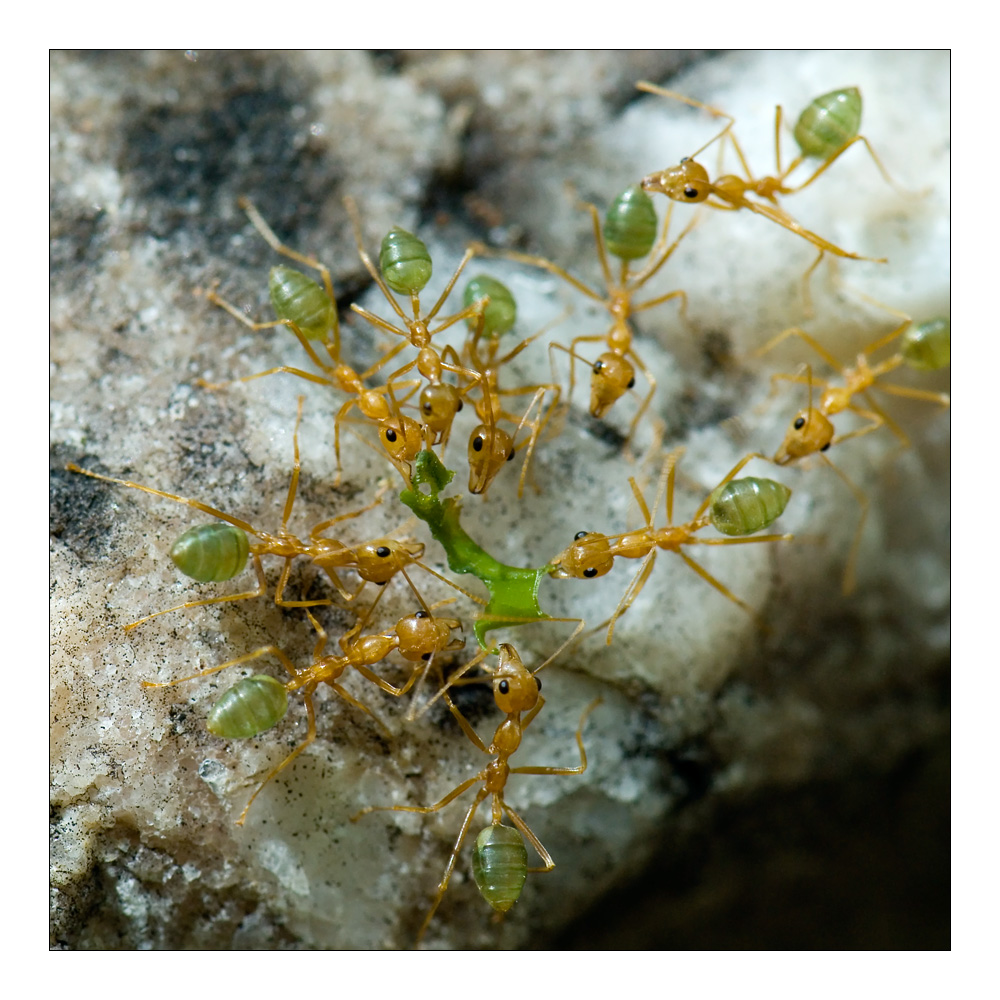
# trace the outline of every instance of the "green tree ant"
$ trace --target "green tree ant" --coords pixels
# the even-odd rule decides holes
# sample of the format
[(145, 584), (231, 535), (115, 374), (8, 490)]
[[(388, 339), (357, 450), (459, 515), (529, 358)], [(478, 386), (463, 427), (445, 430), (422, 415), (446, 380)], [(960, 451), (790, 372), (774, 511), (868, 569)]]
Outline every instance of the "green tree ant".
[[(430, 327), (472, 255), (471, 251), (466, 252), (437, 301), (426, 315), (422, 313), (419, 296), (431, 276), (432, 262), (426, 246), (418, 237), (398, 227), (393, 228), (382, 240), (377, 270), (365, 249), (359, 212), (353, 199), (345, 196), (344, 203), (352, 222), (359, 258), (404, 327), (399, 327), (352, 302), (351, 308), (376, 328), (403, 338), (362, 375), (362, 380), (376, 373), (409, 344), (418, 349), (417, 358), (393, 372), (385, 383), (390, 388), (404, 375), (414, 368), (427, 383), (419, 398), (419, 408), (423, 422), (431, 435), (431, 443), (446, 444), (454, 417), (461, 407), (462, 397), (483, 379), (478, 372), (462, 365), (454, 348), (446, 347), (440, 352), (432, 345), (432, 337), (462, 319), (475, 316), (486, 306), (478, 301), (443, 319), (434, 329)], [(461, 390), (442, 379), (447, 370), (468, 380), (468, 385)], [(410, 297), (411, 317), (399, 305), (392, 291)]]
[[(353, 397), (342, 406), (336, 415), (334, 440), (338, 484), (341, 476), (340, 428), (351, 409), (356, 406), (363, 416), (378, 427), (379, 439), (387, 456), (404, 477), (409, 473), (409, 464), (424, 445), (424, 436), (419, 424), (411, 418), (401, 415), (391, 387), (367, 388), (364, 383), (370, 372), (361, 374), (341, 360), (340, 331), (329, 272), (325, 265), (282, 244), (249, 199), (240, 198), (239, 202), (255, 228), (275, 251), (321, 271), (323, 287), (301, 272), (283, 265), (271, 269), (269, 281), (271, 303), (279, 319), (268, 322), (256, 322), (211, 290), (206, 295), (207, 299), (253, 330), (284, 326), (291, 330), (322, 375), (289, 366), (279, 366), (238, 379), (243, 383), (283, 371), (318, 384), (328, 385)], [(212, 391), (223, 388), (230, 383), (214, 383), (198, 380), (199, 385)], [(330, 360), (322, 360), (311, 342), (320, 342)], [(419, 381), (396, 383), (399, 389), (416, 389)]]
[(251, 796), (236, 822), (242, 826), (253, 802), (268, 782), (288, 766), (316, 739), (316, 726), (313, 694), (320, 683), (328, 683), (342, 699), (373, 718), (388, 739), (392, 736), (369, 707), (349, 693), (338, 681), (350, 666), (389, 695), (399, 697), (407, 693), (424, 671), (414, 671), (402, 686), (396, 687), (369, 669), (397, 649), (407, 661), (429, 663), (435, 653), (459, 648), (465, 643), (460, 639), (451, 639), (451, 632), (462, 625), (457, 619), (433, 617), (431, 610), (446, 602), (440, 602), (399, 620), (393, 629), (377, 634), (360, 635), (377, 603), (377, 598), (364, 618), (360, 620), (338, 641), (343, 655), (322, 655), (329, 639), (326, 632), (309, 610), (306, 614), (318, 636), (311, 666), (298, 669), (283, 651), (271, 644), (219, 665), (173, 681), (163, 683), (143, 682), (146, 688), (170, 687), (266, 656), (276, 657), (290, 676), (284, 685), (269, 675), (254, 675), (243, 679), (224, 692), (208, 716), (207, 727), (214, 735), (224, 738), (249, 738), (275, 726), (287, 712), (287, 693), (302, 689), (307, 711), (308, 725), (306, 738), (269, 772)]
[[(499, 386), (499, 370), (515, 358), (533, 342), (569, 315), (564, 313), (531, 336), (524, 339), (503, 356), (497, 357), (501, 337), (513, 327), (516, 317), (516, 303), (510, 290), (498, 280), (485, 274), (470, 280), (462, 294), (466, 304), (483, 301), (488, 304), (475, 321), (467, 320), (471, 332), (463, 347), (463, 360), (481, 375), (482, 394), (475, 407), (480, 423), (471, 431), (468, 449), (470, 472), (469, 493), (484, 495), (502, 467), (523, 447), (526, 452), (518, 486), (518, 497), (522, 498), (525, 479), (538, 438), (559, 402), (561, 387), (552, 383), (505, 388)], [(519, 396), (533, 393), (532, 398), (520, 418), (503, 408), (501, 401), (503, 396)], [(497, 425), (501, 418), (517, 425), (513, 436)], [(526, 424), (532, 429), (529, 438), (515, 445), (516, 438)], [(546, 391), (553, 394), (547, 410), (543, 406)], [(537, 403), (539, 409), (535, 420), (528, 419)], [(486, 343), (485, 359), (479, 349), (483, 339)]]
[[(660, 549), (674, 552), (703, 579), (750, 615), (764, 628), (761, 618), (752, 607), (733, 593), (682, 550), (682, 546), (694, 544), (722, 545), (791, 540), (791, 535), (762, 535), (746, 537), (771, 525), (784, 510), (792, 491), (782, 484), (768, 479), (747, 478), (735, 481), (736, 475), (751, 459), (764, 457), (755, 452), (742, 458), (702, 502), (689, 522), (674, 526), (672, 514), (676, 464), (685, 449), (679, 447), (665, 458), (652, 510), (656, 510), (665, 491), (667, 526), (654, 529), (653, 516), (633, 476), (628, 481), (644, 519), (643, 528), (610, 536), (595, 532), (580, 531), (570, 546), (552, 560), (552, 575), (557, 578), (596, 578), (611, 571), (615, 557), (643, 559), (641, 565), (609, 620), (598, 627), (608, 626), (607, 643), (611, 644), (616, 620), (628, 610), (643, 588), (654, 566), (657, 553)], [(710, 524), (727, 536), (723, 538), (697, 538), (694, 534)]]
[[(808, 313), (812, 311), (809, 280), (826, 252), (844, 258), (885, 263), (887, 258), (874, 258), (846, 251), (804, 227), (778, 205), (777, 195), (788, 195), (805, 188), (823, 173), (854, 141), (863, 140), (886, 179), (892, 183), (867, 140), (856, 134), (860, 121), (860, 94), (855, 88), (832, 92), (815, 99), (800, 117), (795, 133), (802, 152), (783, 172), (780, 165), (780, 105), (776, 113), (776, 156), (778, 175), (754, 178), (732, 129), (735, 122), (732, 116), (701, 102), (645, 81), (635, 84), (641, 91), (681, 101), (693, 107), (701, 108), (728, 122), (722, 130), (691, 155), (683, 158), (678, 165), (648, 175), (640, 182), (644, 191), (663, 194), (675, 201), (706, 204), (715, 209), (731, 211), (747, 209), (772, 221), (812, 243), (820, 252), (803, 279), (803, 293)], [(711, 181), (707, 170), (694, 159), (711, 145), (726, 137), (730, 139), (746, 177), (728, 174)], [(788, 187), (785, 183), (788, 176), (807, 156), (822, 156), (825, 162), (799, 187)], [(838, 148), (835, 144), (837, 134), (845, 139)], [(764, 200), (754, 201), (750, 194)], [(853, 123), (854, 135), (849, 135)]]
[[(810, 370), (806, 376), (781, 373), (772, 375), (772, 383), (779, 379), (809, 384), (808, 407), (795, 415), (773, 460), (776, 464), (784, 465), (816, 453), (844, 481), (859, 503), (861, 514), (849, 554), (841, 589), (846, 596), (854, 590), (856, 561), (869, 506), (868, 497), (824, 453), (835, 444), (873, 432), (885, 424), (897, 436), (903, 447), (909, 447), (909, 439), (901, 428), (870, 395), (869, 390), (875, 389), (897, 396), (928, 401), (944, 406), (950, 405), (950, 395), (879, 381), (882, 376), (904, 365), (920, 370), (932, 370), (945, 367), (950, 363), (950, 321), (942, 318), (915, 325), (907, 316), (903, 323), (859, 352), (853, 367), (841, 364), (816, 339), (798, 327), (785, 329), (756, 352), (763, 355), (788, 337), (797, 336), (813, 349), (843, 380), (843, 385), (837, 386), (824, 379), (814, 379)], [(865, 426), (837, 435), (831, 418), (849, 410), (868, 422)], [(902, 339), (901, 350), (875, 365), (871, 363), (871, 355), (898, 338)], [(822, 389), (818, 405), (813, 407), (812, 396), (814, 384)], [(857, 395), (867, 403), (865, 409), (852, 401)]]
[[(432, 575), (461, 591), (459, 587), (420, 561), (424, 553), (424, 544), (385, 537), (354, 546), (323, 536), (323, 532), (338, 523), (361, 515), (381, 503), (381, 493), (370, 503), (358, 510), (337, 515), (314, 525), (307, 540), (288, 533), (287, 526), (295, 500), (300, 471), (298, 432), (304, 398), (300, 396), (293, 440), (294, 463), (279, 530), (273, 534), (259, 530), (248, 522), (197, 500), (176, 495), (131, 481), (103, 475), (68, 462), (67, 470), (135, 489), (187, 505), (217, 518), (226, 524), (198, 526), (182, 534), (171, 551), (171, 558), (181, 572), (200, 582), (213, 582), (233, 578), (241, 572), (250, 556), (259, 585), (256, 590), (187, 602), (153, 613), (125, 626), (126, 632), (151, 619), (172, 611), (218, 603), (239, 601), (263, 596), (268, 590), (260, 556), (275, 555), (284, 560), (274, 600), (279, 607), (308, 607), (332, 604), (330, 598), (308, 601), (285, 600), (284, 593), (293, 560), (298, 556), (306, 556), (328, 576), (338, 594), (346, 601), (356, 600), (367, 581), (383, 586), (398, 573), (402, 575), (419, 600), (423, 601), (406, 571), (406, 566), (417, 565)], [(336, 570), (353, 569), (362, 579), (361, 588), (349, 591), (340, 580)], [(247, 535), (258, 540), (250, 543)]]
[[(350, 818), (353, 823), (373, 811), (401, 811), (425, 814), (438, 811), (477, 784), (482, 784), (464, 818), (431, 907), (420, 928), (415, 942), (419, 945), (446, 891), (460, 851), (479, 807), (486, 798), (492, 796), (491, 823), (477, 838), (473, 864), (476, 881), (485, 900), (499, 913), (507, 912), (519, 896), (528, 872), (551, 872), (556, 865), (551, 856), (522, 818), (505, 800), (504, 791), (510, 774), (560, 775), (581, 774), (588, 768), (582, 733), (587, 717), (604, 700), (598, 696), (582, 713), (576, 734), (581, 763), (576, 767), (529, 766), (512, 768), (508, 762), (520, 745), (524, 729), (536, 718), (545, 702), (540, 694), (541, 684), (525, 666), (512, 645), (502, 642), (496, 669), (490, 671), (496, 705), (505, 716), (487, 746), (444, 690), (443, 697), (462, 730), (479, 750), (494, 757), (480, 772), (462, 782), (437, 803), (429, 806), (369, 806)], [(524, 839), (529, 842), (542, 861), (542, 867), (528, 867)], [(502, 822), (505, 813), (514, 827), (505, 827)]]
[[(590, 299), (604, 306), (613, 321), (607, 334), (575, 336), (568, 348), (554, 341), (549, 347), (566, 351), (570, 356), (570, 397), (575, 385), (575, 361), (582, 360), (591, 368), (590, 414), (601, 419), (625, 393), (634, 387), (636, 367), (643, 374), (649, 388), (630, 424), (626, 442), (632, 440), (639, 422), (655, 394), (656, 380), (634, 348), (630, 318), (635, 313), (650, 309), (675, 298), (680, 299), (682, 316), (686, 315), (687, 297), (684, 291), (676, 290), (641, 303), (633, 303), (633, 297), (664, 265), (697, 222), (694, 218), (673, 242), (667, 245), (673, 205), (668, 211), (661, 234), (657, 241), (658, 222), (653, 202), (639, 186), (633, 186), (618, 195), (608, 207), (602, 227), (598, 209), (593, 204), (580, 202), (579, 207), (589, 213), (605, 285), (605, 294), (591, 288), (556, 264), (542, 257), (511, 251), (495, 250), (475, 241), (469, 246), (480, 256), (499, 256), (543, 269), (565, 281)], [(603, 342), (607, 348), (593, 364), (576, 353), (577, 344)], [(647, 256), (649, 260), (638, 273), (631, 273), (632, 262)], [(608, 259), (609, 252), (620, 260), (617, 277)]]

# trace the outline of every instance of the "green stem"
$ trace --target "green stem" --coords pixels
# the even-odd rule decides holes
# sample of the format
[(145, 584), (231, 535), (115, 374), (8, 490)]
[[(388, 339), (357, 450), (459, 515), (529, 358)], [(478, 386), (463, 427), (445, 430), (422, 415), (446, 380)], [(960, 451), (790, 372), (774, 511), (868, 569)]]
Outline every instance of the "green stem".
[[(433, 452), (425, 449), (416, 456), (411, 486), (401, 490), (400, 499), (418, 517), (427, 523), (432, 535), (445, 549), (449, 566), (452, 572), (475, 575), (484, 583), (491, 595), (483, 613), (475, 620), (474, 631), (481, 647), (486, 650), (485, 632), (499, 627), (551, 619), (538, 605), (538, 591), (541, 580), (550, 571), (551, 565), (534, 568), (515, 567), (499, 562), (470, 537), (460, 523), (461, 501), (457, 498), (438, 499), (438, 493), (454, 478), (454, 473), (446, 469)], [(420, 490), (426, 484), (428, 492)]]

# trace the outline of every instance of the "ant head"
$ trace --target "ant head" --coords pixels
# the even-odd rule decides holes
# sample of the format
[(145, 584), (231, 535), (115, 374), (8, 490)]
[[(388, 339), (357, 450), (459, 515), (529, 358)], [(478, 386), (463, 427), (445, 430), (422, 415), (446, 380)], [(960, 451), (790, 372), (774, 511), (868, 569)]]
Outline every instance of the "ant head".
[(446, 383), (438, 383), (426, 386), (421, 392), (419, 399), (420, 411), (423, 423), (439, 438), (447, 434), (450, 430), (455, 415), (463, 406), (457, 387)]
[(712, 185), (707, 170), (693, 159), (686, 158), (676, 167), (671, 167), (657, 173), (646, 176), (641, 183), (642, 189), (649, 193), (662, 193), (673, 200), (682, 202), (697, 203), (705, 201), (712, 192)]
[(449, 641), (451, 631), (462, 626), (458, 619), (444, 618), (436, 618), (424, 611), (419, 611), (399, 620), (394, 628), (399, 640), (398, 650), (405, 659), (416, 662), (429, 660), (434, 654), (443, 650), (459, 648), (464, 644), (464, 640)]
[(591, 415), (597, 418), (603, 417), (613, 404), (635, 384), (635, 371), (631, 363), (622, 355), (611, 352), (604, 352), (592, 366), (590, 409)]
[(504, 429), (479, 423), (470, 436), (468, 451), (468, 458), (470, 470), (469, 491), (474, 494), (484, 493), (505, 463), (513, 459), (515, 451), (513, 439)]
[(830, 420), (818, 410), (810, 408), (798, 412), (787, 430), (784, 440), (773, 460), (777, 465), (785, 465), (799, 458), (825, 450), (829, 447), (834, 436), (834, 428)]
[(411, 462), (424, 446), (422, 429), (420, 424), (412, 418), (400, 415), (381, 421), (379, 432), (379, 438), (386, 452), (394, 461)]
[(593, 578), (605, 575), (613, 566), (614, 558), (610, 551), (610, 546), (607, 536), (594, 532), (579, 532), (571, 545), (553, 560), (553, 565), (558, 568), (551, 574), (557, 578)]
[(416, 542), (406, 542), (390, 538), (381, 538), (355, 547), (353, 551), (357, 560), (357, 569), (362, 579), (379, 584), (385, 584), (398, 572), (408, 565), (422, 557), (424, 553), (424, 544)]
[(538, 701), (541, 684), (525, 667), (514, 647), (503, 642), (499, 647), (499, 663), (493, 674), (493, 685), (495, 701), (499, 710), (507, 715), (528, 711), (534, 707)]

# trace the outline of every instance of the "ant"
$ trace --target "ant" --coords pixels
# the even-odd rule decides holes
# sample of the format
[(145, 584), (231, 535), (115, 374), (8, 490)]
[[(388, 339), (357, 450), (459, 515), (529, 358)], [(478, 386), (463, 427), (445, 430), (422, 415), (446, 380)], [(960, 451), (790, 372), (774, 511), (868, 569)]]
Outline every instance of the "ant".
[[(680, 547), (692, 544), (725, 545), (789, 540), (794, 536), (777, 534), (746, 537), (769, 526), (782, 514), (792, 491), (776, 481), (751, 477), (735, 480), (736, 475), (751, 459), (765, 457), (754, 452), (741, 459), (702, 502), (689, 523), (673, 525), (672, 512), (676, 464), (685, 449), (679, 448), (669, 454), (664, 462), (652, 510), (657, 509), (665, 490), (667, 525), (658, 529), (653, 527), (653, 516), (634, 478), (629, 476), (629, 483), (645, 522), (643, 528), (610, 536), (595, 532), (578, 531), (573, 543), (552, 561), (551, 575), (557, 578), (593, 578), (605, 575), (611, 570), (616, 556), (643, 560), (610, 619), (596, 628), (608, 625), (607, 644), (611, 643), (615, 624), (637, 598), (652, 571), (658, 550), (673, 551), (704, 580), (754, 618), (762, 628), (767, 628), (752, 607), (734, 594), (706, 570), (687, 555)], [(729, 538), (696, 538), (694, 534), (710, 524)]]
[(313, 694), (320, 683), (328, 683), (341, 698), (374, 719), (388, 739), (392, 736), (370, 708), (353, 696), (338, 682), (347, 668), (351, 667), (387, 693), (397, 697), (404, 695), (424, 672), (414, 671), (401, 687), (396, 687), (369, 669), (397, 649), (410, 662), (430, 661), (435, 653), (460, 648), (465, 640), (450, 638), (451, 632), (462, 625), (457, 619), (434, 617), (430, 612), (445, 601), (400, 619), (392, 629), (378, 634), (359, 635), (377, 603), (377, 598), (363, 619), (359, 620), (339, 641), (343, 655), (322, 655), (328, 640), (326, 632), (309, 610), (305, 612), (318, 636), (310, 667), (298, 669), (284, 652), (274, 645), (267, 645), (245, 655), (177, 680), (163, 683), (143, 682), (146, 688), (169, 687), (269, 655), (278, 659), (291, 678), (283, 684), (268, 675), (255, 675), (243, 678), (224, 693), (208, 715), (207, 728), (214, 735), (225, 738), (249, 738), (275, 726), (286, 715), (288, 691), (302, 690), (307, 709), (308, 725), (306, 738), (270, 771), (251, 796), (236, 822), (242, 827), (252, 804), (267, 783), (288, 766), (316, 739), (316, 727)]
[[(798, 327), (786, 329), (758, 350), (758, 355), (766, 353), (790, 336), (797, 336), (813, 349), (843, 380), (844, 385), (836, 386), (824, 379), (814, 379), (810, 369), (806, 376), (781, 373), (772, 375), (772, 383), (779, 379), (808, 384), (809, 394), (808, 407), (795, 415), (773, 460), (777, 465), (785, 465), (809, 455), (818, 454), (840, 477), (856, 497), (861, 508), (861, 515), (848, 558), (841, 590), (846, 596), (854, 590), (856, 560), (869, 505), (868, 497), (824, 454), (832, 445), (873, 432), (885, 424), (897, 436), (903, 447), (909, 447), (909, 440), (902, 429), (869, 394), (868, 390), (875, 389), (897, 396), (950, 405), (950, 395), (878, 381), (882, 376), (903, 365), (920, 370), (934, 370), (946, 367), (950, 361), (950, 321), (942, 318), (915, 325), (908, 316), (903, 323), (859, 352), (853, 367), (841, 364), (813, 337)], [(836, 435), (831, 418), (847, 410), (868, 421), (864, 426)], [(880, 362), (871, 364), (871, 354), (900, 337), (901, 350)], [(818, 405), (813, 407), (812, 394), (814, 384), (822, 389)], [(862, 408), (851, 401), (860, 395), (868, 408)]]
[[(506, 462), (513, 460), (516, 451), (525, 448), (526, 453), (518, 484), (518, 498), (522, 498), (525, 479), (538, 438), (558, 404), (561, 393), (560, 386), (552, 383), (527, 385), (503, 390), (499, 385), (499, 370), (569, 314), (564, 313), (532, 335), (524, 339), (502, 357), (497, 357), (501, 336), (513, 328), (516, 317), (516, 303), (510, 290), (499, 281), (487, 275), (480, 275), (469, 281), (462, 296), (467, 305), (484, 300), (487, 304), (474, 324), (468, 320), (471, 332), (463, 348), (463, 358), (482, 378), (482, 396), (475, 406), (480, 422), (471, 432), (468, 449), (470, 472), (469, 493), (485, 495), (494, 478)], [(522, 395), (534, 393), (521, 418), (502, 408), (501, 397)], [(553, 392), (553, 398), (543, 416), (543, 406), (539, 405), (538, 416), (532, 421), (529, 417), (536, 404), (542, 404), (545, 392)], [(514, 441), (526, 423), (531, 429), (530, 438), (515, 446)], [(498, 426), (500, 418), (517, 424), (513, 436)], [(486, 358), (479, 351), (483, 339), (486, 343)]]
[[(863, 141), (886, 179), (892, 183), (866, 138), (856, 134), (860, 123), (861, 96), (855, 88), (832, 92), (815, 99), (800, 117), (794, 134), (802, 152), (783, 172), (780, 165), (780, 137), (781, 107), (776, 108), (776, 156), (778, 175), (754, 178), (738, 141), (731, 131), (735, 121), (732, 116), (701, 102), (645, 81), (635, 84), (641, 91), (678, 100), (728, 120), (728, 124), (693, 154), (682, 159), (679, 165), (646, 176), (640, 183), (644, 191), (662, 193), (674, 201), (706, 204), (715, 209), (733, 211), (745, 208), (772, 221), (812, 243), (820, 252), (803, 279), (803, 294), (810, 314), (812, 310), (808, 281), (826, 253), (845, 258), (885, 263), (887, 258), (873, 258), (846, 251), (804, 227), (778, 205), (777, 195), (788, 195), (805, 188), (815, 180), (855, 141)], [(712, 182), (706, 169), (693, 158), (727, 135), (739, 159), (746, 178), (728, 173)], [(824, 163), (799, 187), (788, 187), (785, 182), (792, 171), (808, 156), (823, 157)], [(750, 193), (764, 201), (751, 200)]]
[[(245, 382), (280, 372), (285, 372), (318, 384), (328, 385), (353, 397), (340, 408), (335, 419), (335, 451), (338, 485), (341, 477), (340, 427), (351, 408), (356, 406), (364, 417), (378, 425), (380, 441), (390, 460), (405, 477), (411, 462), (423, 446), (423, 434), (417, 421), (401, 415), (391, 387), (365, 388), (364, 381), (372, 372), (361, 374), (341, 360), (339, 323), (328, 269), (317, 260), (303, 255), (281, 243), (250, 200), (240, 197), (239, 203), (255, 228), (275, 251), (318, 270), (322, 275), (323, 287), (301, 272), (289, 267), (279, 266), (272, 268), (269, 279), (270, 298), (278, 320), (257, 323), (211, 290), (206, 293), (207, 299), (253, 330), (284, 326), (291, 330), (322, 375), (283, 365), (249, 375), (236, 381)], [(221, 389), (230, 383), (212, 383), (199, 379), (197, 384), (210, 390)], [(322, 360), (310, 341), (318, 341), (328, 353), (329, 361)], [(419, 381), (401, 383), (401, 388), (417, 388)]]
[[(420, 561), (424, 553), (424, 544), (416, 542), (405, 542), (386, 537), (352, 547), (334, 539), (322, 537), (322, 532), (340, 522), (357, 517), (380, 503), (385, 486), (372, 502), (358, 510), (337, 515), (314, 526), (308, 540), (300, 539), (286, 531), (295, 498), (300, 472), (298, 432), (304, 398), (299, 396), (297, 417), (293, 436), (294, 464), (279, 531), (275, 534), (260, 531), (248, 522), (194, 499), (183, 497), (130, 481), (107, 476), (67, 463), (66, 469), (97, 479), (136, 489), (193, 507), (227, 523), (196, 526), (183, 533), (171, 549), (171, 558), (181, 572), (199, 582), (218, 582), (232, 578), (242, 572), (249, 556), (252, 560), (259, 587), (254, 591), (188, 602), (153, 613), (125, 626), (127, 632), (150, 619), (172, 611), (218, 603), (239, 601), (262, 596), (268, 591), (260, 556), (275, 555), (284, 559), (274, 601), (280, 607), (308, 607), (332, 604), (332, 600), (288, 601), (283, 598), (293, 559), (304, 555), (326, 573), (340, 597), (349, 602), (357, 598), (368, 581), (383, 586), (400, 572), (419, 600), (423, 601), (406, 571), (408, 565), (418, 565), (432, 575), (466, 593), (462, 589)], [(362, 578), (362, 586), (354, 592), (347, 590), (336, 573), (337, 569), (353, 569)], [(259, 541), (250, 543), (247, 535), (253, 535)]]
[[(589, 298), (605, 307), (613, 321), (607, 334), (575, 336), (568, 347), (555, 342), (550, 345), (570, 354), (570, 397), (575, 385), (575, 360), (584, 361), (591, 369), (590, 415), (600, 420), (627, 391), (634, 388), (636, 367), (643, 373), (649, 389), (631, 422), (626, 442), (631, 441), (640, 420), (655, 394), (656, 380), (634, 348), (630, 319), (633, 314), (679, 298), (681, 316), (686, 318), (687, 298), (685, 291), (677, 290), (637, 304), (632, 298), (664, 265), (697, 222), (696, 217), (668, 247), (667, 242), (673, 206), (668, 210), (661, 235), (657, 241), (658, 220), (652, 200), (637, 184), (618, 195), (607, 208), (602, 230), (598, 209), (592, 203), (578, 202), (578, 207), (590, 214), (596, 246), (605, 284), (605, 295), (593, 289), (556, 264), (542, 257), (511, 251), (499, 251), (477, 242), (470, 244), (471, 249), (482, 256), (500, 256), (543, 269), (561, 278)], [(603, 341), (608, 349), (591, 364), (575, 352), (579, 343), (598, 343)], [(632, 262), (648, 255), (650, 260), (634, 275), (630, 270)], [(616, 277), (608, 259), (608, 252), (619, 259), (620, 266)]]
[[(418, 357), (391, 374), (385, 382), (390, 390), (398, 379), (414, 368), (427, 383), (419, 398), (420, 412), (433, 444), (446, 444), (455, 415), (462, 407), (462, 397), (483, 380), (479, 373), (463, 365), (454, 349), (447, 345), (440, 353), (432, 344), (432, 337), (460, 320), (477, 315), (485, 306), (478, 301), (445, 318), (432, 330), (429, 325), (440, 310), (472, 255), (472, 250), (467, 250), (434, 306), (425, 316), (421, 310), (419, 295), (431, 277), (432, 263), (427, 247), (418, 237), (396, 226), (382, 239), (377, 270), (364, 248), (361, 222), (356, 203), (348, 195), (343, 201), (352, 223), (358, 252), (362, 262), (405, 328), (398, 327), (354, 303), (351, 309), (377, 328), (403, 338), (361, 376), (363, 380), (376, 373), (409, 344), (418, 349)], [(445, 370), (469, 380), (469, 384), (462, 390), (442, 380)], [(412, 319), (400, 306), (391, 291), (410, 296)]]
[[(536, 718), (545, 702), (540, 694), (541, 682), (526, 668), (512, 645), (502, 642), (496, 669), (490, 671), (495, 703), (505, 716), (487, 746), (444, 690), (443, 695), (448, 707), (465, 734), (476, 747), (493, 758), (481, 771), (457, 785), (441, 800), (431, 806), (368, 806), (350, 818), (353, 823), (370, 812), (393, 810), (426, 814), (438, 811), (478, 783), (483, 783), (466, 813), (433, 902), (419, 930), (416, 941), (419, 945), (446, 891), (460, 851), (479, 807), (486, 798), (492, 796), (492, 822), (477, 838), (473, 856), (474, 876), (483, 898), (500, 914), (507, 912), (518, 899), (528, 872), (549, 872), (556, 866), (551, 856), (523, 819), (505, 802), (504, 791), (510, 774), (561, 775), (581, 774), (588, 768), (582, 733), (587, 717), (604, 700), (598, 696), (583, 712), (575, 735), (580, 753), (580, 764), (576, 767), (529, 766), (512, 768), (508, 762), (520, 745), (524, 730)], [(529, 842), (543, 862), (541, 867), (528, 867), (525, 840)], [(511, 820), (513, 828), (502, 824), (504, 813)]]

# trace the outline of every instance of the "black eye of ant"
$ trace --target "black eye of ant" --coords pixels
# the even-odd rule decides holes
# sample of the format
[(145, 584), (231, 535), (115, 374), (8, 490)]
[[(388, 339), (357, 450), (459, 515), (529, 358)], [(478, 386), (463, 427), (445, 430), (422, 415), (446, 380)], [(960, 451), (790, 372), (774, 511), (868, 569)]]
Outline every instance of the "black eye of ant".
[(806, 422), (804, 417), (798, 417), (795, 421), (793, 425), (794, 429), (799, 430), (804, 426)]
[(697, 190), (692, 187), (686, 187), (683, 192), (685, 197), (691, 199), (696, 198), (698, 194)]
[(585, 537), (589, 534), (587, 531), (578, 531), (574, 537), (574, 540), (579, 540)]
[(463, 408), (464, 403), (460, 400), (459, 399), (457, 406), (456, 412), (460, 412)]
[(820, 450), (824, 452), (828, 450), (830, 446), (830, 442), (828, 442), (822, 446)]
[(422, 655), (422, 660), (426, 661), (430, 660), (432, 654), (430, 653), (426, 653)]
[(426, 413), (432, 413), (432, 404), (428, 401), (423, 404), (423, 411)]
[(390, 442), (395, 442), (397, 439), (397, 435), (395, 431), (391, 428), (387, 428), (385, 431), (385, 435), (386, 439)]
[(385, 558), (389, 556), (391, 551), (388, 547), (384, 546), (379, 546), (376, 551), (376, 555), (381, 558)]
[(687, 162), (688, 162), (690, 158), (688, 157), (684, 157), (680, 160), (680, 164), (682, 165)]
[(515, 450), (512, 448), (507, 457), (507, 461), (512, 461), (515, 455)]
[(597, 574), (597, 569), (594, 567), (590, 567), (585, 569), (583, 575), (588, 578), (594, 578)]
[(593, 365), (592, 370), (594, 374), (598, 374), (602, 371), (603, 367), (603, 361), (599, 360)]
[(510, 687), (509, 682), (505, 679), (500, 681), (498, 685), (498, 689), (499, 693), (505, 695), (509, 693)]
[(422, 619), (429, 617), (428, 612), (422, 610), (415, 613), (414, 617)]
[(635, 383), (635, 379), (633, 376), (629, 381), (627, 387), (628, 388), (630, 389), (634, 387)]
[(478, 436), (473, 440), (472, 445), (473, 449), (477, 452), (481, 451), (483, 447), (484, 443), (482, 436)]
[(537, 690), (540, 692), (542, 688), (542, 682), (536, 678), (535, 681), (536, 679)]

